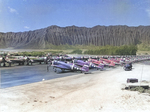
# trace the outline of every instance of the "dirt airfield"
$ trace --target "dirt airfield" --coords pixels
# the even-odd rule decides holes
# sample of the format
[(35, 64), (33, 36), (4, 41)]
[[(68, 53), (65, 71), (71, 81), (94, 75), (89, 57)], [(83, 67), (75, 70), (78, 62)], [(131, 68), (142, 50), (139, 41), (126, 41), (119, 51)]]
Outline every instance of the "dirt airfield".
[(144, 80), (148, 81), (148, 84), (150, 84), (150, 65), (141, 64), (133, 64), (133, 71), (124, 71), (122, 67), (119, 66), (115, 68), (107, 70), (101, 71), (96, 71), (89, 74), (82, 74), (49, 80), (44, 80), (40, 82), (23, 85), (4, 89), (0, 89), (0, 112), (149, 112), (150, 108), (150, 94), (136, 92), (134, 91), (122, 90), (123, 85), (126, 84), (127, 78), (138, 78), (139, 81)]

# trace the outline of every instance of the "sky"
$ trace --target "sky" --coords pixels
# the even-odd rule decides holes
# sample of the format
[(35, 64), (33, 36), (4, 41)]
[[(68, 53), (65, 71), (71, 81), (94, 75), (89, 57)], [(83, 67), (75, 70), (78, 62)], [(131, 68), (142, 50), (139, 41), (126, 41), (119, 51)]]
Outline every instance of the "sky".
[(150, 24), (150, 0), (0, 0), (0, 32), (19, 32), (30, 31), (34, 30), (48, 27), (52, 25), (56, 25), (62, 27), (70, 26), (74, 25), (80, 27), (93, 27), (97, 25), (108, 26), (113, 25), (117, 25), (138, 26), (142, 25), (145, 26), (149, 26)]

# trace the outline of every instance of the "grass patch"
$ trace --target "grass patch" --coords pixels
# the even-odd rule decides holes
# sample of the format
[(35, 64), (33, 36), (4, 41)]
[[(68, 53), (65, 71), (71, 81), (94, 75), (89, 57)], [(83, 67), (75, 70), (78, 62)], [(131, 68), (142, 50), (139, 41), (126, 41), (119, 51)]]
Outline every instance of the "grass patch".
[(12, 54), (15, 56), (41, 56), (39, 57), (44, 56), (48, 53), (52, 53), (50, 54), (56, 55), (60, 53), (63, 53), (63, 51), (46, 51), (42, 50), (44, 51), (36, 51), (28, 52), (24, 51), (26, 52), (20, 52)]
[(86, 51), (85, 50), (84, 54), (99, 55), (136, 55), (137, 50), (137, 46), (133, 45), (130, 45), (126, 46), (128, 45), (125, 45), (121, 46), (102, 46), (92, 47)]
[(136, 54), (139, 55), (150, 55), (150, 51), (144, 51), (138, 50)]
[(73, 54), (82, 54), (82, 50), (78, 49), (74, 50), (70, 53)]
[[(20, 56), (21, 55), (31, 56), (29, 55), (34, 56), (40, 56), (45, 54), (48, 53), (55, 54), (53, 55), (61, 53), (62, 54), (81, 54), (98, 55), (137, 55), (135, 54), (142, 55), (146, 55), (150, 54), (150, 52), (149, 47), (144, 47), (146, 49), (143, 49), (143, 45), (144, 44), (136, 45), (138, 46), (134, 45), (130, 45), (114, 46), (109, 45), (105, 46), (101, 46), (89, 45), (71, 45), (67, 44), (63, 45), (57, 45), (47, 44), (47, 47), (44, 49), (39, 50), (41, 51), (37, 51), (27, 52), (29, 51), (23, 52), (19, 52), (14, 55)], [(144, 51), (145, 50), (147, 51)]]
[(141, 51), (150, 51), (150, 43), (146, 42), (144, 42), (142, 43), (137, 45), (138, 49)]
[(149, 93), (150, 95), (150, 89), (146, 89), (142, 87), (138, 86), (140, 87), (133, 87), (129, 90), (133, 91), (137, 91), (141, 93)]

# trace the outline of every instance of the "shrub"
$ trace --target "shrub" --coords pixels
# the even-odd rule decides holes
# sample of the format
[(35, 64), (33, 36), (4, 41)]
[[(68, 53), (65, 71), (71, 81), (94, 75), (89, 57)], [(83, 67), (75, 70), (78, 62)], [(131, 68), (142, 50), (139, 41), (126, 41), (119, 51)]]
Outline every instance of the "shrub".
[(137, 91), (141, 93), (144, 93), (145, 91), (146, 90), (142, 87), (133, 87), (129, 90), (133, 91)]
[(74, 50), (70, 53), (73, 54), (82, 54), (82, 50), (78, 49)]

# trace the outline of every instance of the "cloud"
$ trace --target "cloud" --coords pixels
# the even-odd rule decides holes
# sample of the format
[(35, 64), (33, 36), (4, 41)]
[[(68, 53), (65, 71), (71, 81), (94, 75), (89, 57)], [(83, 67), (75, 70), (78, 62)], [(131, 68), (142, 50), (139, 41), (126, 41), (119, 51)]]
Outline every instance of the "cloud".
[(26, 29), (30, 29), (30, 27), (26, 26), (23, 27)]
[(10, 7), (8, 7), (9, 11), (12, 13), (14, 13), (19, 14), (16, 9), (14, 9)]
[(150, 9), (146, 9), (146, 11), (149, 17), (150, 17)]

